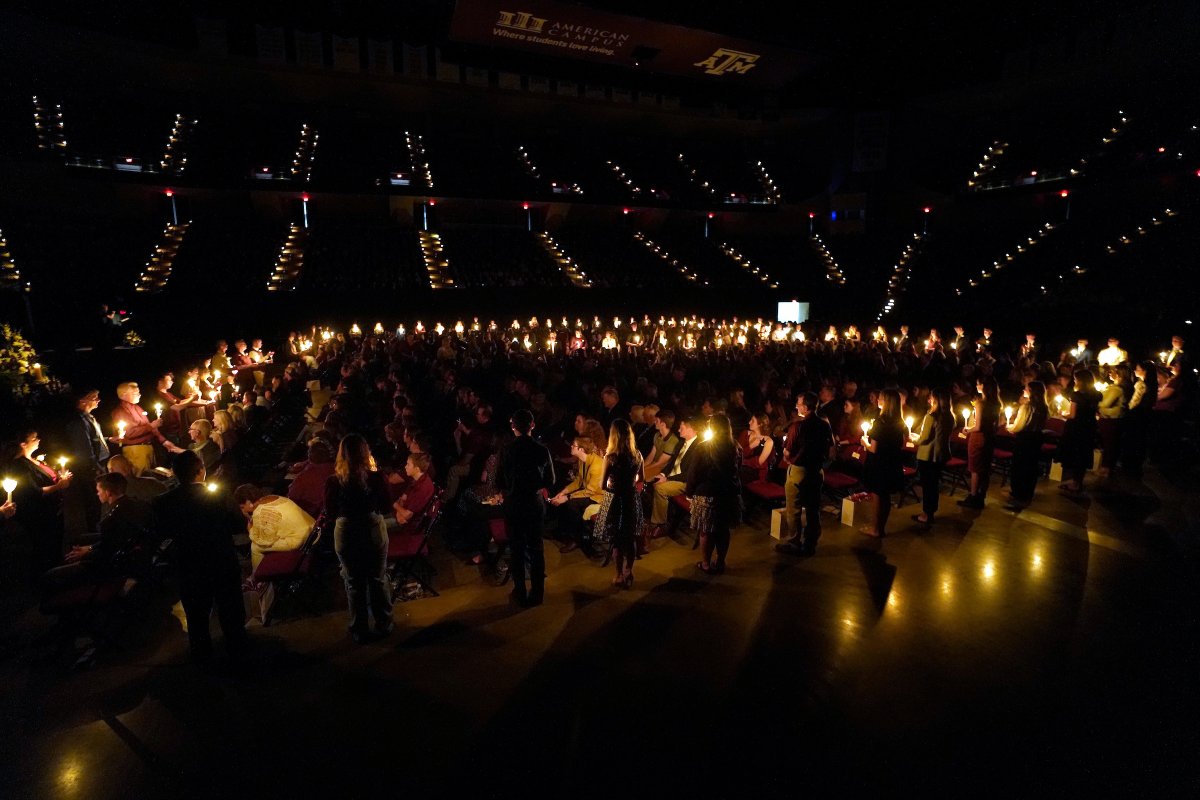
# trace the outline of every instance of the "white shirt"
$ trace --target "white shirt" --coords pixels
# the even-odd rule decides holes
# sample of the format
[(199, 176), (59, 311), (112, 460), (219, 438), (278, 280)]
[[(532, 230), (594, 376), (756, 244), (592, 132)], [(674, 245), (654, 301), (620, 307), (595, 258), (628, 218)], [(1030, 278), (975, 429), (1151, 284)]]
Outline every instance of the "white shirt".
[(1118, 365), (1127, 361), (1127, 352), (1118, 347), (1109, 346), (1100, 351), (1097, 358), (1098, 364), (1102, 366)]

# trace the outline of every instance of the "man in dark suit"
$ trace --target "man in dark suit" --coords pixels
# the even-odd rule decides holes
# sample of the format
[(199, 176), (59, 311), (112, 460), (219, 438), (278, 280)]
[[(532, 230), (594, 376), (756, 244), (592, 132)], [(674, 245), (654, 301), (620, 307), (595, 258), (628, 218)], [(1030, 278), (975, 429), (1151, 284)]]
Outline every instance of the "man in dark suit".
[[(546, 447), (531, 438), (534, 422), (532, 413), (526, 409), (518, 409), (510, 418), (511, 429), (517, 438), (501, 451), (495, 483), (503, 498), (503, 511), (511, 548), (511, 573), (514, 583), (512, 598), (519, 605), (527, 607), (541, 604), (544, 598), (545, 562), (542, 535), (544, 512), (543, 493), (553, 487), (555, 480), (553, 461)], [(529, 588), (527, 592), (525, 574), (527, 560), (529, 571)]]
[[(79, 544), (71, 548), (64, 558), (65, 563), (48, 571), (43, 578), (43, 588), (48, 593), (106, 578), (114, 573), (114, 558), (121, 553), (131, 554), (132, 549), (140, 546), (143, 550), (150, 545), (153, 515), (150, 505), (126, 495), (126, 478), (118, 473), (107, 473), (94, 478), (92, 485), (100, 503), (104, 504), (109, 510), (99, 523), (99, 533), (81, 537)], [(133, 568), (132, 562), (125, 567)]]
[(174, 456), (172, 468), (180, 486), (155, 499), (154, 508), (161, 536), (173, 539), (173, 556), (178, 569), (180, 597), (186, 615), (192, 660), (198, 662), (206, 662), (213, 652), (208, 620), (215, 604), (228, 652), (235, 656), (244, 651), (247, 641), (240, 569), (232, 538), (245, 530), (244, 519), (204, 484), (206, 473), (199, 456), (192, 451), (185, 451)]
[(654, 477), (651, 482), (652, 492), (652, 505), (651, 524), (658, 530), (667, 523), (669, 504), (671, 498), (685, 493), (688, 477), (696, 450), (697, 428), (701, 423), (701, 418), (693, 417), (686, 417), (679, 423), (679, 433), (682, 443), (676, 453), (672, 455), (661, 473)]
[(836, 428), (843, 414), (843, 408), (844, 402), (838, 397), (836, 388), (829, 384), (823, 384), (820, 388), (818, 396), (818, 405), (815, 411), (816, 415), (826, 421), (832, 428)]

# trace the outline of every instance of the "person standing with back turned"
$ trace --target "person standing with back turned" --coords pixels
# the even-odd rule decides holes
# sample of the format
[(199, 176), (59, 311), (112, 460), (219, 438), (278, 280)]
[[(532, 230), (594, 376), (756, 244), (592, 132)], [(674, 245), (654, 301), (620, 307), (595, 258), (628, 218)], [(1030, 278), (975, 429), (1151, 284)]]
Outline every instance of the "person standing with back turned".
[[(497, 472), (496, 485), (503, 497), (503, 509), (511, 547), (511, 572), (514, 583), (512, 598), (519, 605), (528, 607), (541, 604), (544, 598), (545, 560), (542, 539), (544, 504), (542, 492), (551, 488), (555, 481), (553, 462), (546, 447), (533, 440), (530, 434), (534, 426), (533, 416), (528, 410), (520, 409), (513, 414), (510, 421), (515, 440), (505, 447), (501, 454)], [(527, 593), (525, 573), (527, 554), (530, 586)]]

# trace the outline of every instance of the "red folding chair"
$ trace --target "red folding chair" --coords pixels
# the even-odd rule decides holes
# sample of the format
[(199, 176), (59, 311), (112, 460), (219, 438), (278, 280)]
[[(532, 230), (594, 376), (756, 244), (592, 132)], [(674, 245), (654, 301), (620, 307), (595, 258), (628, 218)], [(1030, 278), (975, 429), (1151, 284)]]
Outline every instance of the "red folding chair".
[(315, 522), (305, 542), (297, 550), (278, 552), (267, 552), (250, 578), (258, 588), (261, 622), (265, 628), (280, 616), (280, 602), (284, 600), (284, 608), (288, 602), (298, 603), (303, 592), (314, 585), (315, 549), (321, 538), (326, 522), (325, 514), (321, 514)]
[[(429, 541), (432, 530), (442, 512), (441, 496), (436, 494), (419, 519), (412, 520), (409, 524), (389, 532), (389, 538), (387, 559), (390, 565), (389, 576), (393, 592), (393, 597), (405, 601), (427, 595), (440, 596), (431, 583), (436, 571), (429, 559)], [(420, 593), (409, 597), (399, 590), (413, 581), (420, 587)]]

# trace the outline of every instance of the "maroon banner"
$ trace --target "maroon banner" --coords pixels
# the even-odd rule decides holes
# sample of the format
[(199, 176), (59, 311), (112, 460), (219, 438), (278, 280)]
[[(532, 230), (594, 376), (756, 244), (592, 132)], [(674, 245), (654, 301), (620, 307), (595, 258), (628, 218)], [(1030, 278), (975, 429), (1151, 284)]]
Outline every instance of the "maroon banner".
[(789, 80), (814, 63), (814, 59), (794, 51), (709, 32), (589, 9), (547, 0), (457, 0), (449, 36), (456, 41), (506, 47), (664, 73), (731, 82), (751, 82), (759, 84), (778, 84)]

